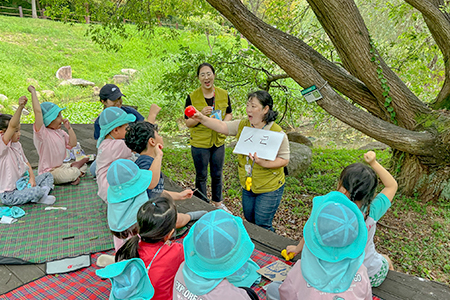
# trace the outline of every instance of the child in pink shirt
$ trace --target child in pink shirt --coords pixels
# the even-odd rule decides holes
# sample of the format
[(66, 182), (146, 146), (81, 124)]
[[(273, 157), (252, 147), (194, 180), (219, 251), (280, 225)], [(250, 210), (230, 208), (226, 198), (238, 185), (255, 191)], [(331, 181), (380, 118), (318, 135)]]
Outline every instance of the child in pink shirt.
[(131, 159), (132, 155), (132, 151), (127, 147), (124, 140), (128, 124), (135, 121), (136, 117), (132, 114), (128, 114), (118, 107), (108, 107), (99, 115), (100, 133), (97, 143), (98, 150), (96, 162), (96, 173), (98, 188), (98, 196), (107, 203), (107, 192), (109, 185), (106, 177), (108, 169), (112, 162), (118, 159)]
[[(62, 119), (61, 111), (66, 108), (59, 108), (55, 103), (46, 102), (39, 104), (35, 88), (30, 85), (27, 90), (31, 93), (34, 113), (35, 117), (33, 141), (39, 155), (39, 162), (38, 173), (41, 174), (45, 172), (49, 172), (53, 175), (55, 184), (71, 183), (75, 185), (79, 184), (81, 176), (87, 171), (86, 162), (90, 159), (86, 158), (71, 164), (63, 162), (66, 156), (66, 149), (70, 149), (77, 145), (77, 137), (68, 119)], [(63, 123), (68, 132), (61, 130), (61, 123)]]
[(0, 200), (5, 205), (18, 205), (30, 202), (37, 202), (51, 204), (55, 202), (55, 197), (47, 195), (53, 187), (53, 176), (47, 172), (35, 177), (30, 164), (24, 154), (21, 143), (19, 142), (20, 136), (20, 118), (22, 111), (28, 100), (25, 96), (19, 97), (19, 106), (13, 116), (0, 113), (0, 135), (1, 139), (0, 144)]
[(284, 282), (274, 282), (268, 285), (266, 295), (268, 300), (332, 300), (336, 299), (357, 300), (372, 300), (371, 286), (367, 270), (363, 263), (365, 255), (365, 246), (368, 234), (363, 217), (357, 205), (351, 201), (341, 192), (333, 191), (324, 196), (314, 197), (313, 202), (313, 208), (310, 217), (303, 228), (304, 242), (301, 260), (299, 260), (289, 272)]

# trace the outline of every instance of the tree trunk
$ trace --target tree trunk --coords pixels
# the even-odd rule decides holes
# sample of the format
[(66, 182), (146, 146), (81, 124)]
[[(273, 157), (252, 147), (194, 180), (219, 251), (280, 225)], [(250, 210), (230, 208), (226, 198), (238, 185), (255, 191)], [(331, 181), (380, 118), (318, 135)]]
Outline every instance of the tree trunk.
[(37, 18), (36, 2), (36, 0), (31, 0), (32, 8), (32, 18)]
[[(338, 67), (300, 40), (268, 25), (247, 10), (240, 0), (206, 0), (219, 11), (255, 46), (276, 63), (301, 86), (305, 88), (314, 85), (321, 88), (323, 99), (316, 101), (323, 109), (345, 123), (374, 138), (391, 146), (395, 152), (393, 158), (403, 164), (398, 167), (398, 177), (404, 193), (411, 194), (415, 192), (419, 182), (428, 182), (433, 192), (424, 189), (423, 193), (427, 199), (439, 196), (450, 176), (445, 170), (450, 162), (450, 137), (449, 133), (450, 117), (444, 112), (432, 111), (414, 95), (381, 58), (374, 47), (359, 11), (352, 0), (307, 0), (336, 48), (345, 68)], [(363, 110), (352, 104), (337, 93), (335, 89), (347, 96), (353, 101), (364, 107), (367, 111)], [(395, 111), (395, 118), (391, 117), (390, 106)], [(386, 84), (380, 80), (380, 69)], [(386, 104), (388, 96), (392, 98), (392, 102)], [(391, 124), (398, 120), (398, 125)], [(441, 31), (437, 27), (436, 34)]]

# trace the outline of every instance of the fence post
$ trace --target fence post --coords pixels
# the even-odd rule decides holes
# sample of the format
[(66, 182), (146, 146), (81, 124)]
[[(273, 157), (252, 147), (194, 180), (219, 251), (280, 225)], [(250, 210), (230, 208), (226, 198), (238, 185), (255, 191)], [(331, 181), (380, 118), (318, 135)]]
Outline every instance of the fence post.
[(87, 2), (85, 3), (86, 9), (86, 13), (85, 18), (86, 24), (89, 24), (90, 22), (89, 7), (89, 3)]
[(32, 8), (32, 18), (37, 18), (36, 4), (36, 0), (31, 0)]
[(23, 11), (21, 6), (17, 7), (19, 8), (19, 14), (20, 18), (23, 18)]
[(45, 9), (41, 9), (41, 18), (43, 19), (47, 19), (47, 16), (45, 14)]
[(178, 26), (178, 22), (176, 22), (176, 29), (178, 30), (179, 29)]

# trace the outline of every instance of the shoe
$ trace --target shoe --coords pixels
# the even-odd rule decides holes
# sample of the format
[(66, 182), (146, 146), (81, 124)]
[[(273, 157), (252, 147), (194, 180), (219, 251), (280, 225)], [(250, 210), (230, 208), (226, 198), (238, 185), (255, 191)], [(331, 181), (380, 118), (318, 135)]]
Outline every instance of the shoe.
[(115, 263), (115, 257), (111, 255), (103, 254), (99, 256), (97, 260), (96, 265), (100, 267), (105, 267), (111, 264)]
[(217, 209), (221, 209), (230, 214), (233, 215), (233, 213), (222, 203), (218, 206), (213, 206)]

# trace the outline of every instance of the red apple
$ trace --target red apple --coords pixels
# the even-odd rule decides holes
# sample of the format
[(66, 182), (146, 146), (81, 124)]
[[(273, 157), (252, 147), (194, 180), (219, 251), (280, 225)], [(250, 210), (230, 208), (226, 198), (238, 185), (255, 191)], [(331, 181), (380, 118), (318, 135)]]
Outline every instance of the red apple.
[(195, 108), (191, 105), (187, 107), (186, 107), (185, 111), (185, 115), (190, 118), (193, 116), (194, 116), (194, 115), (196, 112)]

